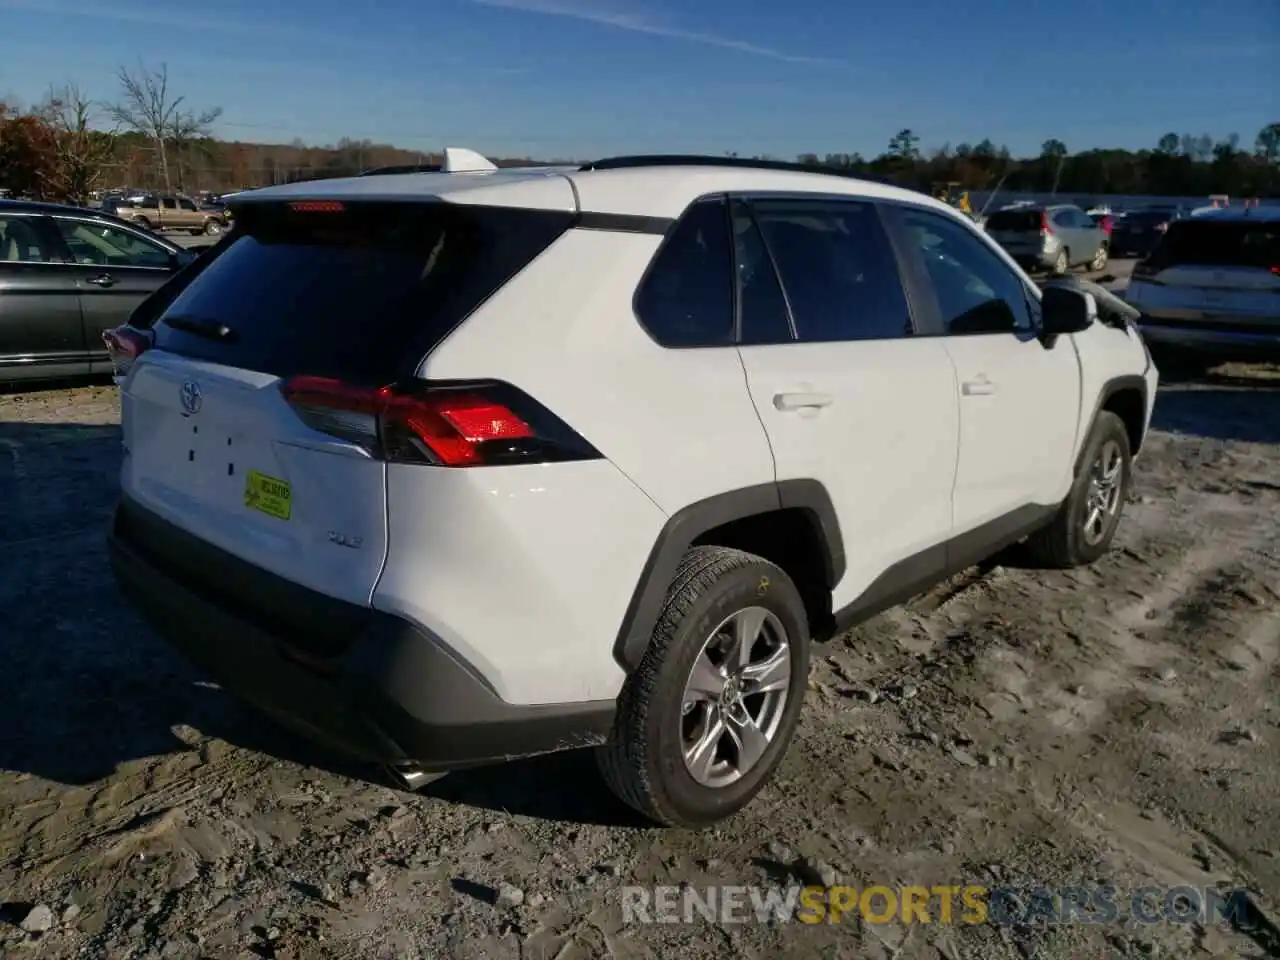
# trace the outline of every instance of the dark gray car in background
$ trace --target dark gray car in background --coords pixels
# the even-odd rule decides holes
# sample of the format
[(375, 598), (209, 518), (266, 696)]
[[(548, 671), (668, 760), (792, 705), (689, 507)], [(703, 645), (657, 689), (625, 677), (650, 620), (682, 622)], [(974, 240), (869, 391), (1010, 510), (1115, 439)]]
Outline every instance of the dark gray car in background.
[(113, 371), (101, 336), (104, 331), (126, 322), (134, 308), (197, 255), (102, 211), (42, 203), (0, 200), (0, 383), (109, 374)]
[(1107, 232), (1081, 209), (1073, 205), (1057, 205), (1026, 205), (998, 210), (987, 218), (985, 229), (991, 238), (1002, 247), (1025, 269), (1062, 275), (1074, 266), (1086, 266), (1092, 270), (1102, 270), (1110, 254)]
[(1128, 212), (1114, 222), (1111, 241), (1113, 256), (1145, 257), (1151, 253), (1170, 225), (1182, 218), (1181, 209), (1174, 207), (1151, 207)]

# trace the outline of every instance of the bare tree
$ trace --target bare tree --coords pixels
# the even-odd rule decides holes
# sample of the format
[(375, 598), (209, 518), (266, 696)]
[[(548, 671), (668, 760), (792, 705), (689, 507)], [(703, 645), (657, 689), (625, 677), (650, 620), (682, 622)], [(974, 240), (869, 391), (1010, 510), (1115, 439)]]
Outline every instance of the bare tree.
[(110, 108), (110, 115), (123, 127), (147, 137), (155, 146), (166, 190), (172, 190), (170, 167), (171, 151), (181, 152), (185, 145), (197, 139), (209, 136), (211, 126), (223, 112), (219, 106), (198, 113), (184, 108), (185, 96), (171, 96), (166, 63), (154, 72), (141, 63), (136, 74), (122, 67), (118, 74), (123, 100)]
[(114, 131), (109, 132), (90, 129), (96, 113), (94, 103), (86, 98), (75, 84), (70, 84), (60, 89), (51, 89), (43, 104), (37, 109), (37, 115), (52, 129), (55, 158), (48, 177), (50, 191), (53, 195), (83, 204), (96, 186), (114, 155)]

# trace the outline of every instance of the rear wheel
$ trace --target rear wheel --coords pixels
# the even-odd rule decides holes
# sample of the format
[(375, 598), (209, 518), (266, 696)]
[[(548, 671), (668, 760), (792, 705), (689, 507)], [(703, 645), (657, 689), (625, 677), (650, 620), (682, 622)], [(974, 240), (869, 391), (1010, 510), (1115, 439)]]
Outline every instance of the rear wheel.
[(220, 221), (213, 219), (209, 219), (204, 226), (203, 231), (206, 235), (213, 236), (219, 235), (223, 232), (224, 226)]
[(612, 740), (597, 751), (604, 780), (619, 798), (650, 819), (664, 825), (695, 827), (718, 821), (745, 807), (771, 777), (792, 739), (807, 686), (810, 641), (805, 607), (795, 586), (783, 570), (761, 558), (738, 550), (697, 546), (686, 555), (669, 590), (664, 610), (642, 663), (623, 688)]
[(1100, 246), (1098, 250), (1090, 264), (1090, 270), (1096, 272), (1104, 269), (1108, 261), (1108, 250), (1105, 244)]
[(1069, 266), (1069, 256), (1066, 248), (1062, 248), (1057, 255), (1051, 267), (1051, 273), (1055, 276), (1063, 276), (1068, 272)]
[(1069, 493), (1051, 524), (1031, 537), (1028, 546), (1033, 557), (1047, 566), (1065, 568), (1088, 565), (1106, 553), (1114, 536), (1132, 481), (1131, 453), (1127, 430), (1118, 416), (1108, 411), (1100, 411), (1086, 444), (1082, 464)]

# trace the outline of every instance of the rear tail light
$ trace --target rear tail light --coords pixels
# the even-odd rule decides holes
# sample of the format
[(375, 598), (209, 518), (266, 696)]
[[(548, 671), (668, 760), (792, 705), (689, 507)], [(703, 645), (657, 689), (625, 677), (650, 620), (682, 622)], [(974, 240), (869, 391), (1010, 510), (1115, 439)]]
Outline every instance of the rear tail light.
[(1276, 276), (1280, 276), (1280, 265), (1274, 265), (1269, 268), (1271, 273)]
[(137, 357), (150, 348), (153, 344), (151, 331), (136, 329), (126, 324), (104, 331), (102, 335), (113, 369), (113, 375), (118, 379), (127, 375)]
[(1047, 236), (1052, 234), (1053, 232), (1047, 212), (1042, 211), (1040, 215), (1040, 232), (1042, 236)]
[(582, 437), (531, 398), (510, 385), (493, 381), (426, 385), (421, 389), (355, 387), (327, 378), (300, 376), (287, 381), (282, 392), (299, 417), (313, 429), (355, 443), (377, 458), (393, 462), (425, 464), (449, 467), (488, 466), (598, 459), (602, 456)]

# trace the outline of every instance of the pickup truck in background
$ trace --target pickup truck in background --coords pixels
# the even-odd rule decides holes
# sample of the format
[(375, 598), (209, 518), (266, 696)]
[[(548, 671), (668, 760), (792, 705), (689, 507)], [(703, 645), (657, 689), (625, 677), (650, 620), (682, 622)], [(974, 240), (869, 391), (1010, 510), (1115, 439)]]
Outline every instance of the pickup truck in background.
[(150, 195), (136, 201), (119, 205), (114, 213), (136, 225), (153, 231), (168, 230), (179, 230), (198, 235), (218, 236), (227, 229), (228, 221), (224, 210), (203, 208), (195, 201), (184, 196), (168, 195)]

